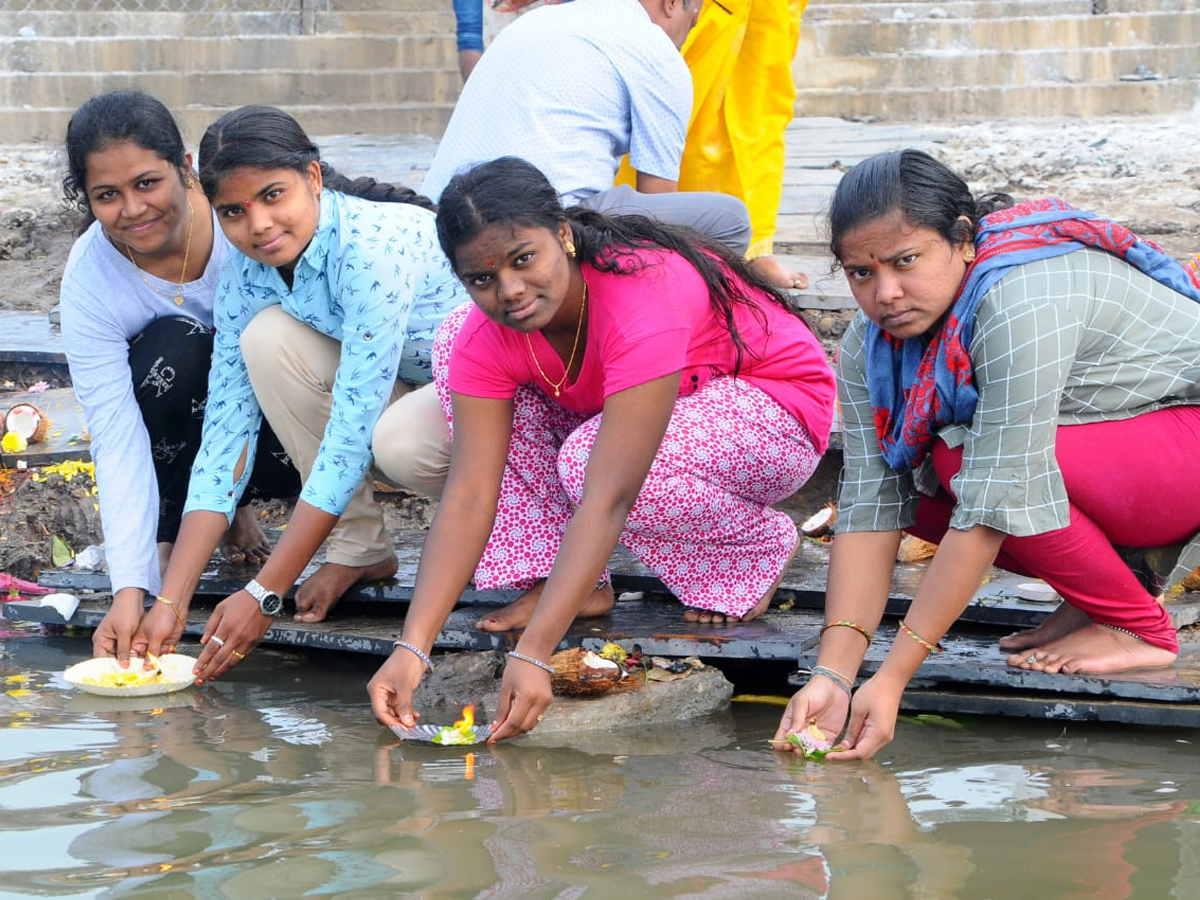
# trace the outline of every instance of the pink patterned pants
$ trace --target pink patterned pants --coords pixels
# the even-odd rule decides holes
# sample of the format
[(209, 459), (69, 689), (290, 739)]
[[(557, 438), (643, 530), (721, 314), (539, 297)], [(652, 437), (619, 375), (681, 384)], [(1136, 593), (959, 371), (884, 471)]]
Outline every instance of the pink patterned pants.
[[(739, 617), (756, 605), (782, 572), (799, 538), (792, 519), (770, 506), (797, 491), (811, 475), (820, 458), (803, 426), (766, 393), (745, 381), (718, 377), (692, 396), (678, 398), (664, 438), (622, 532), (619, 542), (646, 564), (685, 605)], [(603, 415), (587, 417), (564, 410), (539, 391), (522, 386), (514, 398), (513, 430), (494, 528), (475, 575), (477, 588), (527, 588), (549, 575), (575, 504), (581, 500), (588, 461)], [(447, 378), (448, 353), (468, 308), (464, 306), (447, 317), (433, 349), (434, 378), (453, 433)]]

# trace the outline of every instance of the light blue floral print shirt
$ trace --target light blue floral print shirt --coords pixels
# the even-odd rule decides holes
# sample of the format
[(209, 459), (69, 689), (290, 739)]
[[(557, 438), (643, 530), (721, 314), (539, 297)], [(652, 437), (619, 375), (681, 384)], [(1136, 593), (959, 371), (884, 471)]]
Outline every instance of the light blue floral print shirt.
[[(332, 392), (332, 414), (300, 499), (330, 514), (340, 515), (371, 465), (370, 442), (374, 425), (390, 400), (396, 378), (415, 385), (431, 381), (430, 352), (435, 331), (450, 310), (470, 299), (437, 243), (434, 213), (410, 204), (372, 202), (324, 189), (317, 231), (296, 266), (290, 290), (276, 268), (259, 263), (233, 249), (223, 268), (214, 306), (215, 344), (202, 442), (193, 466), (186, 510), (218, 511), (231, 519), (253, 466), (253, 454), (262, 417), (238, 343), (245, 327), (263, 309), (276, 305), (314, 330), (342, 342), (341, 356)], [(234, 478), (235, 465), (245, 447), (250, 451), (240, 481)]]

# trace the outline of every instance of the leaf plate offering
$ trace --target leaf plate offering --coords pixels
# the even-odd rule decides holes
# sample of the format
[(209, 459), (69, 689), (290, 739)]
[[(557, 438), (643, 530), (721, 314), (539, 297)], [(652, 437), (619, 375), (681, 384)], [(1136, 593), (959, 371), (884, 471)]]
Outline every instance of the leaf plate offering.
[(483, 742), (492, 734), (491, 723), (480, 726), (469, 726), (465, 728), (457, 728), (453, 726), (440, 726), (425, 724), (418, 724), (410, 728), (403, 726), (390, 726), (392, 731), (402, 740), (434, 744), (442, 746), (466, 746)]

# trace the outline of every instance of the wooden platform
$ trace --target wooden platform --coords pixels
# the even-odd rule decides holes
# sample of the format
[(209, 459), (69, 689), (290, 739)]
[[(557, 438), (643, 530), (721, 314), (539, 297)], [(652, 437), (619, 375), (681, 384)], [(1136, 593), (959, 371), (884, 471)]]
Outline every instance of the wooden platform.
[[(1098, 678), (1030, 673), (1008, 668), (996, 643), (999, 635), (1040, 622), (1053, 606), (1017, 598), (1016, 585), (1029, 580), (996, 569), (945, 641), (947, 652), (927, 660), (905, 696), (908, 708), (943, 713), (973, 713), (1120, 722), (1144, 725), (1200, 727), (1200, 645), (1189, 645), (1173, 669), (1125, 673)], [(608, 616), (575, 622), (562, 644), (597, 649), (608, 640), (640, 645), (646, 653), (670, 656), (697, 655), (718, 665), (726, 661), (813, 665), (821, 624), (828, 545), (807, 540), (798, 551), (773, 608), (761, 620), (718, 627), (684, 623), (681, 606), (631, 555), (619, 550), (613, 561), (614, 585), (622, 596)], [(401, 568), (395, 580), (352, 589), (325, 624), (307, 625), (284, 618), (266, 633), (267, 644), (382, 656), (390, 653), (411, 597), (423, 533), (396, 534)], [(436, 652), (511, 648), (517, 636), (478, 631), (473, 624), (486, 609), (508, 602), (516, 593), (467, 591), (435, 643)], [(68, 624), (89, 628), (100, 622), (109, 602), (107, 576), (63, 569), (43, 573), (41, 584), (78, 594), (83, 602)], [(878, 667), (895, 633), (895, 619), (904, 613), (924, 570), (923, 564), (897, 565), (886, 619), (862, 669), (864, 678)], [(242, 586), (254, 571), (219, 564), (205, 575), (189, 617), (187, 633), (198, 638), (213, 604)], [(56, 612), (33, 601), (4, 603), (4, 614), (8, 619), (66, 625)], [(1200, 596), (1186, 595), (1167, 606), (1180, 627), (1200, 621)], [(804, 682), (803, 668), (788, 680), (794, 685)]]

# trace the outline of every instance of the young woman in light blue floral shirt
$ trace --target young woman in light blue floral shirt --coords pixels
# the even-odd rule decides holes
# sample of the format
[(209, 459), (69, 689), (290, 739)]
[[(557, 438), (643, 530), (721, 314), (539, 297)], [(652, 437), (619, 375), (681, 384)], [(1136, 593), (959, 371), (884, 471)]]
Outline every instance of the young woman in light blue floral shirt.
[[(186, 511), (157, 612), (158, 630), (147, 642), (151, 652), (176, 640), (191, 596), (243, 488), (253, 461), (255, 438), (265, 415), (300, 473), (304, 484), (287, 529), (254, 580), (218, 604), (207, 624), (196, 675), (201, 682), (218, 676), (249, 654), (281, 610), (280, 596), (290, 590), (323, 542), (326, 560), (296, 591), (296, 620), (319, 623), (351, 584), (393, 576), (398, 564), (366, 476), (372, 464), (369, 439), (382, 412), (407, 419), (404, 432), (419, 456), (424, 434), (436, 445), (446, 430), (439, 410), (413, 403), (412, 387), (431, 380), (429, 350), (437, 327), (453, 307), (469, 299), (438, 246), (432, 203), (409, 190), (362, 179), (351, 182), (321, 162), (318, 149), (291, 116), (271, 107), (249, 106), (228, 113), (208, 128), (200, 145), (200, 181), (233, 248), (224, 267), (216, 295), (214, 356), (202, 443), (193, 468)], [(435, 491), (438, 485), (416, 483), (415, 488)]]

